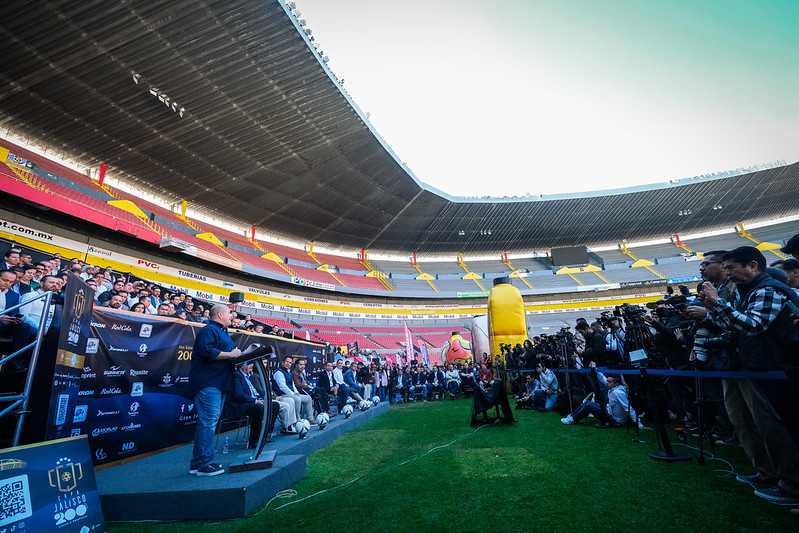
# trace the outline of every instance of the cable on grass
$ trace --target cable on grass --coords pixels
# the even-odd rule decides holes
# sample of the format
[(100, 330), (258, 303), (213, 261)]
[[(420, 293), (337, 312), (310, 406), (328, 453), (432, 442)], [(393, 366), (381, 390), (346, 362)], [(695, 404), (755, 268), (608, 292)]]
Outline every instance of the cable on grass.
[[(724, 473), (725, 477), (729, 475), (739, 475), (735, 472), (734, 467), (731, 463), (724, 459), (714, 456), (710, 451), (704, 450), (704, 457), (711, 461), (719, 461), (724, 463), (729, 466), (729, 470), (719, 469), (712, 470), (715, 473)], [(691, 446), (687, 444), (679, 443), (674, 443), (673, 445), (686, 447), (698, 451), (699, 448)]]
[[(324, 489), (300, 499), (293, 501), (287, 503), (271, 510), (273, 512), (277, 511), (283, 508), (303, 501), (324, 493), (334, 491), (339, 488), (344, 487), (342, 490), (344, 490), (365, 476), (365, 475), (343, 483), (335, 487)], [(297, 495), (297, 491), (290, 489), (286, 489), (281, 491), (280, 491), (271, 499), (267, 502), (261, 510), (254, 514), (254, 516), (267, 510), (268, 506), (276, 499), (281, 498), (291, 498)]]
[[(724, 459), (716, 457), (711, 453), (705, 450), (705, 454), (709, 461), (719, 461), (728, 465), (729, 469), (715, 469), (711, 472), (718, 474), (723, 474), (721, 477), (735, 476), (737, 480), (743, 480), (743, 482), (747, 484), (754, 490), (759, 489), (755, 485), (736, 472), (733, 465), (728, 461)], [(794, 507), (797, 505), (793, 503), (782, 503), (766, 499), (766, 501), (772, 504), (780, 506), (789, 506)], [(673, 444), (686, 447), (698, 451), (698, 448), (686, 444), (678, 443)]]

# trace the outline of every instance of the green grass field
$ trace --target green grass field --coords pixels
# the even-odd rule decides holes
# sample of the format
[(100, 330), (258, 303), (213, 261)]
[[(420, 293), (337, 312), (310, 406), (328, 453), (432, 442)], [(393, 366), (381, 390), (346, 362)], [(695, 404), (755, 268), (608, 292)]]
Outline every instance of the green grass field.
[[(277, 498), (245, 519), (211, 522), (112, 524), (109, 532), (227, 532), (364, 530), (369, 532), (398, 531), (612, 531), (798, 531), (799, 521), (784, 507), (774, 505), (754, 496), (751, 489), (720, 470), (730, 470), (723, 461), (664, 463), (651, 460), (647, 453), (658, 448), (653, 430), (641, 430), (639, 442), (624, 429), (599, 430), (591, 417), (577, 426), (563, 426), (558, 414), (516, 410), (517, 424), (469, 427), (470, 400), (445, 401), (399, 405), (308, 457), (308, 476), (292, 487), (298, 495), (287, 499)], [(751, 474), (752, 470), (738, 446), (716, 446), (717, 456), (730, 462), (737, 473)]]

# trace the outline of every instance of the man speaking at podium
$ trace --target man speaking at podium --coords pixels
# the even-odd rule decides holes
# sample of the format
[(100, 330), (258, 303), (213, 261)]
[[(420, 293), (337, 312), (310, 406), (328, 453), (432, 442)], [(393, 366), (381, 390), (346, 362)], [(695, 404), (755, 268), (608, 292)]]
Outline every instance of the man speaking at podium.
[(212, 462), (215, 456), (214, 437), (216, 426), (222, 411), (224, 393), (232, 390), (234, 365), (234, 359), (242, 353), (234, 344), (227, 332), (232, 320), (232, 312), (225, 304), (217, 304), (211, 309), (209, 321), (197, 334), (192, 356), (189, 382), (195, 392), (194, 401), (198, 416), (193, 452), (189, 473), (201, 476), (214, 476), (224, 473), (224, 468), (219, 464)]

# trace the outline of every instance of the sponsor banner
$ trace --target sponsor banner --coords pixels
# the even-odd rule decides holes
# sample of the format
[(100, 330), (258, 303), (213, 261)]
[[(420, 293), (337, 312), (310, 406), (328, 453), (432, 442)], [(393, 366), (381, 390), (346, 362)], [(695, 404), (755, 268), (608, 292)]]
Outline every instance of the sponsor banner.
[[(83, 366), (87, 344), (87, 339), (90, 335), (90, 327), (95, 291), (85, 283), (78, 276), (70, 275), (67, 279), (64, 300), (61, 326), (56, 355), (56, 372), (59, 376), (59, 386), (53, 388), (49, 411), (49, 420), (53, 421), (56, 426), (65, 424), (66, 420), (64, 404), (68, 397), (64, 395), (56, 395), (54, 390), (75, 389), (79, 383), (81, 370)], [(48, 426), (48, 440), (71, 435), (50, 435)]]
[(0, 452), (0, 493), (2, 497), (2, 512), (0, 516), (0, 532), (47, 533), (56, 531), (85, 532), (106, 530), (95, 478), (90, 449), (86, 437), (82, 436), (5, 449)]
[(243, 291), (252, 294), (256, 294), (264, 296), (270, 296), (272, 295), (271, 291), (263, 289), (261, 289), (250, 287), (246, 287), (246, 291)]
[[(701, 275), (694, 275), (692, 276), (687, 276), (672, 278), (668, 278), (665, 282), (667, 284), (674, 284), (690, 282), (697, 282), (702, 280)], [(664, 283), (662, 280), (661, 283)]]
[(458, 292), (457, 295), (458, 298), (487, 298), (489, 294), (488, 292)]
[(34, 170), (35, 164), (21, 156), (12, 153), (5, 149), (1, 151), (7, 153), (6, 157), (5, 162), (16, 166), (20, 166), (27, 170)]
[[(58, 360), (54, 372), (48, 438), (82, 435), (88, 436), (95, 466), (110, 463), (191, 441), (196, 427), (197, 416), (189, 380), (192, 355), (197, 329), (202, 326), (168, 318), (94, 308), (90, 316), (90, 329), (84, 334), (74, 359)], [(308, 378), (314, 378), (323, 368), (325, 346), (315, 343), (280, 338), (269, 335), (235, 333), (231, 336), (238, 347), (245, 348), (253, 342), (269, 345), (278, 356), (269, 362), (274, 368), (283, 356), (306, 357)], [(64, 325), (72, 320), (71, 313), (65, 308)]]
[(48, 429), (48, 437), (53, 438), (75, 435), (88, 435), (96, 466), (192, 440), (197, 417), (189, 388), (189, 373), (196, 328), (181, 321), (95, 308), (91, 316), (91, 329), (85, 340), (85, 354), (78, 369), (77, 382), (63, 377), (67, 372), (71, 377), (76, 369), (56, 363), (52, 397), (55, 411)]
[(667, 282), (659, 278), (658, 280), (633, 281), (631, 282), (619, 282), (620, 288), (644, 287), (661, 285)]
[(243, 270), (243, 265), (241, 262), (234, 259), (215, 254), (208, 252), (201, 248), (197, 248), (196, 257), (237, 270)]
[[(265, 302), (248, 300), (242, 303), (244, 307), (303, 315), (315, 314), (314, 310), (284, 305), (279, 302), (304, 299), (312, 305), (317, 304), (333, 306), (403, 311), (412, 307), (402, 305), (365, 302), (330, 301), (325, 299), (305, 297), (250, 287), (159, 264), (146, 258), (138, 258), (60, 237), (33, 229), (19, 226), (0, 218), (0, 231), (29, 238), (91, 256), (92, 263), (101, 264), (103, 259), (130, 266), (159, 275), (148, 278), (169, 290), (178, 290), (212, 302), (229, 303), (229, 291), (235, 291), (272, 298), (273, 302)], [(421, 315), (434, 319), (461, 318), (471, 310), (484, 313), (484, 304), (464, 305), (451, 304), (443, 306), (429, 304), (412, 306), (422, 310), (459, 309), (461, 313), (424, 313)], [(393, 320), (411, 318), (413, 315), (384, 312), (380, 314), (368, 313), (353, 313), (349, 311), (328, 311), (326, 315), (320, 312), (318, 316), (332, 316), (333, 312), (340, 313), (336, 315), (353, 318), (369, 318)], [(584, 301), (602, 303), (597, 297), (549, 300), (539, 305), (572, 304)], [(334, 285), (294, 278), (297, 284), (328, 290), (336, 290)], [(700, 280), (698, 275), (688, 277), (667, 279), (665, 283), (680, 283)], [(476, 292), (457, 293), (459, 298), (485, 298), (488, 293)], [(620, 284), (582, 287), (576, 290), (587, 290), (615, 288)], [(201, 289), (188, 289), (189, 282), (200, 283), (208, 286)], [(631, 296), (620, 296), (611, 299), (620, 301)], [(526, 307), (535, 307), (540, 304), (531, 301)], [(169, 276), (175, 279), (166, 279), (161, 276)]]
[(336, 287), (334, 285), (317, 281), (296, 277), (292, 277), (292, 283), (298, 285), (313, 288), (325, 290), (334, 291)]
[(86, 249), (86, 244), (52, 234), (2, 219), (0, 219), (0, 231), (6, 232), (12, 235), (23, 237), (50, 245), (68, 249), (82, 254)]

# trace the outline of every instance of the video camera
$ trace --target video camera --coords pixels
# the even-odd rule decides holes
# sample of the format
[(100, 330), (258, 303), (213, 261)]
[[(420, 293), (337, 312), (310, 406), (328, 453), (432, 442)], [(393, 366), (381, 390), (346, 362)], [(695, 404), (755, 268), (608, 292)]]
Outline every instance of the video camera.
[[(694, 298), (687, 286), (679, 285), (680, 294), (674, 295), (672, 287), (668, 287), (670, 296), (662, 300), (647, 303), (646, 307), (655, 311), (656, 314), (662, 318), (670, 318), (678, 315), (689, 306), (689, 301)], [(664, 304), (672, 307), (657, 307)]]

